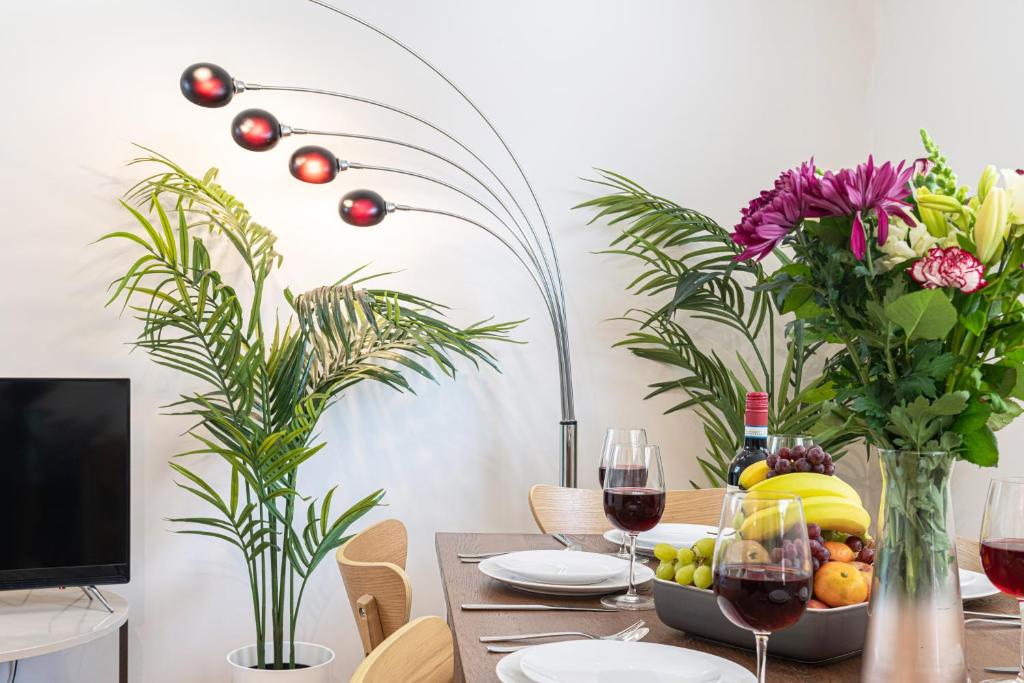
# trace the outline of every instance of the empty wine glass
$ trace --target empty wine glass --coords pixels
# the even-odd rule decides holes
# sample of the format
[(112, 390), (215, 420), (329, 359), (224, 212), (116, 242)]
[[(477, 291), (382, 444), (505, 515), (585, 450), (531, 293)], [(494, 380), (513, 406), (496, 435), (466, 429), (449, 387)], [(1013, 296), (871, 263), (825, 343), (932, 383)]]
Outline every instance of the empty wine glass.
[[(606, 432), (603, 443), (601, 456), (598, 469), (599, 485), (603, 490), (608, 462), (615, 446), (619, 444), (634, 445), (647, 445), (646, 431), (642, 428), (608, 428)], [(620, 547), (614, 556), (624, 559), (630, 558), (627, 544), (627, 535), (623, 533)]]
[(636, 536), (641, 532), (650, 530), (658, 524), (664, 511), (666, 497), (663, 471), (659, 447), (652, 445), (617, 444), (613, 448), (605, 475), (603, 499), (605, 515), (613, 525), (628, 534), (630, 553), (628, 591), (623, 595), (609, 596), (602, 599), (602, 604), (619, 609), (632, 610), (652, 609), (654, 605), (653, 597), (637, 595), (635, 583)]
[(790, 494), (745, 491), (730, 491), (725, 495), (713, 560), (713, 587), (720, 610), (735, 626), (754, 632), (757, 654), (757, 675), (759, 683), (765, 683), (767, 643), (770, 633), (792, 626), (800, 619), (812, 594), (812, 563), (801, 497)]
[[(984, 571), (991, 582), (1000, 590), (1017, 599), (1021, 615), (1024, 620), (1024, 476), (991, 480), (989, 487), (980, 536), (981, 555)], [(1015, 679), (1017, 683), (1024, 683), (1024, 630), (1022, 630), (1021, 643), (1021, 670)], [(990, 679), (982, 683), (995, 683), (996, 679)]]
[(770, 453), (778, 453), (781, 448), (785, 447), (791, 450), (797, 446), (801, 446), (806, 449), (815, 444), (813, 439), (810, 435), (794, 434), (770, 434), (767, 439), (766, 450)]

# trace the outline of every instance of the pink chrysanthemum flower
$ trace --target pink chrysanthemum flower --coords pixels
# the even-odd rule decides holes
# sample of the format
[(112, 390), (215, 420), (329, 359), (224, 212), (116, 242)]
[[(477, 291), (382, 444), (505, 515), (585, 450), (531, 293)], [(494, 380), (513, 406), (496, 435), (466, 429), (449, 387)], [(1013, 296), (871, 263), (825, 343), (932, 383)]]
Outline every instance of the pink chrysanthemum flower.
[(746, 260), (752, 258), (763, 259), (805, 218), (808, 207), (809, 186), (818, 182), (814, 174), (814, 165), (812, 160), (795, 169), (782, 173), (771, 190), (762, 191), (759, 196), (750, 201), (748, 207), (742, 210), (741, 222), (735, 226), (732, 236), (733, 241), (746, 248), (735, 260)]
[(844, 169), (834, 174), (830, 170), (813, 185), (809, 203), (808, 217), (845, 216), (854, 216), (850, 241), (851, 249), (858, 260), (862, 260), (866, 253), (866, 236), (863, 220), (867, 212), (875, 211), (877, 216), (877, 239), (880, 246), (887, 241), (889, 216), (897, 216), (910, 225), (914, 222), (906, 210), (910, 205), (904, 200), (912, 193), (909, 184), (915, 166), (904, 168), (905, 161), (895, 168), (888, 161), (878, 168), (870, 155), (867, 163), (861, 164), (855, 169)]
[(984, 266), (975, 256), (959, 247), (940, 248), (935, 246), (922, 258), (916, 262), (908, 270), (910, 277), (927, 289), (954, 287), (965, 293), (973, 293), (983, 288), (988, 284), (984, 277)]

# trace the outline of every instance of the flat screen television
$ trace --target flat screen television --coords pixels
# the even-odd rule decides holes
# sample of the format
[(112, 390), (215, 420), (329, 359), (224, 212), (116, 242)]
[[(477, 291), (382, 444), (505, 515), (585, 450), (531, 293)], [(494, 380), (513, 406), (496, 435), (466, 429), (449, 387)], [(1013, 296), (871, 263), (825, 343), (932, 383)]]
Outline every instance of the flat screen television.
[(128, 379), (68, 379), (0, 378), (0, 514), (0, 590), (23, 588), (122, 583), (129, 581), (129, 527), (130, 383)]

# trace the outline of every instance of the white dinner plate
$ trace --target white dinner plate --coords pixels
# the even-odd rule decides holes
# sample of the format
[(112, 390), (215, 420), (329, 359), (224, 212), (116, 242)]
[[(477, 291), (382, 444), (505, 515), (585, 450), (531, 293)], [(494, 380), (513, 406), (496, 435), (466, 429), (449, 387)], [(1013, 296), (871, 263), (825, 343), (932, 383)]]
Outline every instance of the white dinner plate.
[[(488, 577), (514, 588), (531, 593), (560, 596), (598, 596), (623, 591), (628, 587), (628, 572), (601, 582), (592, 584), (576, 585), (563, 585), (539, 583), (527, 580), (505, 569), (496, 561), (500, 558), (495, 557), (486, 559), (478, 564), (479, 570)], [(648, 567), (638, 562), (635, 568), (635, 579), (638, 586), (653, 580), (654, 572)], [(573, 552), (571, 551), (556, 551), (560, 552)]]
[(964, 601), (989, 597), (1001, 593), (989, 580), (984, 574), (960, 568), (959, 575), (961, 596)]
[(496, 563), (504, 569), (530, 582), (558, 585), (584, 585), (595, 584), (624, 574), (628, 569), (629, 562), (610, 555), (589, 552), (557, 550), (531, 550), (505, 554), (496, 558)]
[[(649, 555), (656, 544), (665, 543), (677, 548), (685, 546), (689, 547), (702, 538), (715, 538), (718, 532), (718, 528), (705, 525), (664, 523), (658, 525), (649, 531), (640, 533), (637, 538), (637, 550)], [(623, 539), (624, 532), (617, 529), (611, 529), (604, 533), (604, 538), (613, 544), (620, 544)]]
[(518, 652), (521, 656), (506, 663), (502, 662), (496, 670), (502, 683), (597, 683), (607, 681), (643, 681), (647, 683), (750, 683), (755, 680), (753, 674), (733, 662), (701, 652), (672, 646), (639, 642), (599, 641), (565, 641), (535, 646)]

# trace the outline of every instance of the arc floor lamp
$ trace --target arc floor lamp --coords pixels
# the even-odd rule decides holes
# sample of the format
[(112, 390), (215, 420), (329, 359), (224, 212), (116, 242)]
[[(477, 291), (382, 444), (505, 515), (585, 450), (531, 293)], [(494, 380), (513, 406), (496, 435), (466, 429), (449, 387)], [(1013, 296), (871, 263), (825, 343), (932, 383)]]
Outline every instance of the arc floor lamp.
[(439, 125), (395, 106), (352, 94), (309, 87), (257, 84), (235, 79), (222, 67), (207, 62), (190, 65), (183, 73), (179, 84), (186, 99), (202, 107), (217, 108), (227, 106), (236, 95), (251, 91), (281, 91), (333, 97), (392, 112), (442, 136), (462, 161), (412, 142), (342, 130), (335, 131), (311, 130), (283, 124), (267, 110), (252, 108), (241, 111), (232, 120), (231, 133), (235, 141), (245, 149), (259, 152), (272, 150), (282, 137), (299, 135), (363, 140), (403, 148), (414, 154), (427, 156), (444, 163), (453, 177), (437, 178), (409, 168), (399, 168), (343, 159), (325, 147), (314, 145), (300, 147), (291, 156), (288, 169), (296, 179), (313, 184), (331, 183), (341, 172), (367, 170), (410, 177), (436, 185), (471, 201), (487, 215), (481, 221), (437, 207), (412, 206), (388, 201), (374, 189), (353, 189), (342, 196), (339, 203), (340, 219), (355, 227), (378, 226), (389, 214), (418, 212), (439, 215), (483, 231), (501, 243), (519, 265), (526, 269), (542, 298), (553, 329), (558, 361), (561, 400), (560, 483), (564, 486), (577, 486), (577, 435), (563, 281), (551, 231), (539, 201), (521, 165), (493, 124), (464, 92), (421, 55), (391, 35), (348, 12), (318, 0), (308, 0), (314, 4), (357, 23), (411, 55), (455, 92), (484, 123), (515, 167), (529, 200), (522, 200), (482, 156)]

